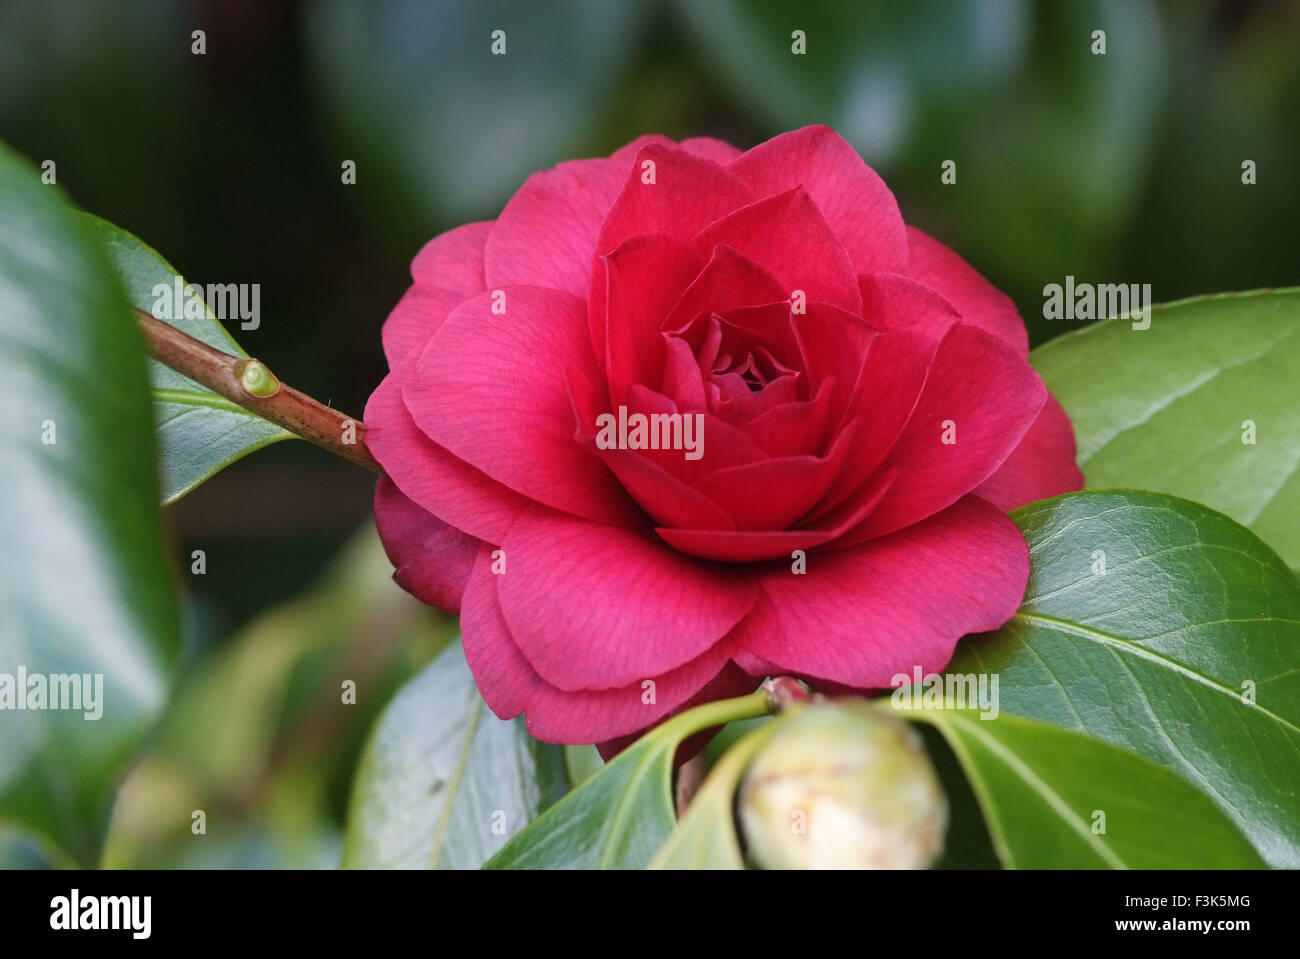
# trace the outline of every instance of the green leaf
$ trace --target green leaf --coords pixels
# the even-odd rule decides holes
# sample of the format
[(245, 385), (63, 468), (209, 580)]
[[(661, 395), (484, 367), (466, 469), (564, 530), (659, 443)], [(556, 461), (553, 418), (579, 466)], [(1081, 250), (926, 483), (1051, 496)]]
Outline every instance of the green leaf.
[[(293, 436), (290, 432), (261, 418), (150, 358), (149, 377), (153, 391), (161, 464), (162, 504), (170, 504), (231, 463), (258, 449)], [(82, 214), (112, 264), (133, 306), (151, 314), (155, 298), (152, 290), (159, 283), (172, 290), (180, 274), (158, 253), (131, 234), (99, 218)], [(187, 317), (185, 309), (175, 308), (166, 322), (208, 345), (229, 354), (244, 357), (248, 355), (217, 320), (202, 297), (193, 297), (186, 289), (184, 302), (197, 301), (201, 317)], [(186, 281), (180, 277), (183, 291)]]
[(1244, 836), (1210, 799), (1179, 777), (1134, 754), (1090, 737), (1005, 713), (988, 722), (975, 710), (926, 710), (905, 714), (936, 726), (957, 755), (981, 804), (997, 853), (1007, 868), (1260, 868), (1264, 865)]
[(454, 643), (400, 691), (383, 713), (362, 759), (355, 781), (343, 863), (352, 868), (477, 868), (541, 812), (565, 794), (568, 784), (563, 747), (540, 743), (529, 736), (521, 720), (497, 720), (479, 696), (459, 643)]
[(651, 863), (651, 869), (744, 869), (745, 865), (736, 828), (734, 808), (740, 781), (751, 760), (780, 724), (778, 720), (760, 725), (730, 747), (713, 768), (669, 838)]
[(946, 741), (932, 726), (922, 725), (918, 728), (948, 804), (948, 824), (942, 854), (934, 869), (998, 869), (1000, 864), (977, 799), (959, 761)]
[[(1089, 488), (1133, 487), (1157, 490), (1205, 503), (1253, 529), (1295, 569), (1300, 569), (1300, 375), (1300, 288), (1198, 297), (1154, 308), (1148, 330), (1135, 330), (1127, 319), (1111, 319), (1053, 340), (1034, 351), (1031, 361), (1072, 418), (1079, 446), (1079, 458)], [(1247, 419), (1254, 423), (1254, 444), (1243, 442)]]
[(638, 869), (646, 867), (674, 829), (676, 818), (670, 790), (674, 756), (680, 743), (694, 733), (728, 722), (765, 714), (769, 705), (765, 689), (749, 696), (705, 704), (680, 714), (644, 735), (533, 822), (484, 865), (489, 869), (590, 868)]
[(0, 718), (0, 817), (15, 819), (85, 863), (93, 863), (115, 777), (163, 703), (179, 640), (179, 617), (157, 512), (154, 443), (143, 342), (119, 285), (85, 226), (29, 165), (0, 144), (0, 451), (0, 675), (79, 674), (91, 695), (100, 676), (99, 719), (82, 709), (5, 709)]
[(596, 745), (568, 745), (564, 747), (566, 766), (571, 787), (578, 785), (597, 772), (603, 767), (604, 762)]
[(1012, 514), (1027, 538), (1031, 555), (1031, 573), (1023, 606), (999, 632), (964, 639), (947, 671), (998, 676), (1000, 709), (1085, 733), (1133, 751), (1173, 771), (1214, 799), (1274, 866), (1300, 866), (1300, 586), (1285, 564), (1249, 531), (1205, 506), (1158, 494), (1116, 491), (1077, 493), (1029, 505)]

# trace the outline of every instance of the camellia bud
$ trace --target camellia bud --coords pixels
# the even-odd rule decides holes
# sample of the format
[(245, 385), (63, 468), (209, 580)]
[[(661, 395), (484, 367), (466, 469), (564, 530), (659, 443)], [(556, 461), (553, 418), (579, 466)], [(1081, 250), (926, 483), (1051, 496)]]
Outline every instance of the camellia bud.
[(270, 370), (258, 360), (250, 358), (238, 361), (235, 367), (235, 373), (245, 391), (252, 396), (260, 398), (267, 398), (279, 392), (280, 384), (278, 380)]
[(781, 724), (751, 763), (740, 791), (739, 820), (751, 859), (759, 866), (772, 869), (886, 868), (925, 868), (941, 854), (947, 819), (947, 802), (918, 735), (903, 722), (864, 701), (848, 701), (814, 703), (777, 721)]

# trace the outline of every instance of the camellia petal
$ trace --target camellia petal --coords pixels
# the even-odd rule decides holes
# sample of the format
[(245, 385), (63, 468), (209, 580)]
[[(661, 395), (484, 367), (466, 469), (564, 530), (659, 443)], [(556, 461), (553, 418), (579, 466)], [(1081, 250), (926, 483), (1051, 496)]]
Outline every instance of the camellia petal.
[(736, 563), (745, 562), (759, 562), (780, 559), (798, 563), (797, 551), (807, 552), (825, 544), (837, 542), (844, 534), (860, 525), (883, 496), (896, 475), (893, 471), (882, 474), (864, 487), (861, 495), (851, 499), (813, 526), (782, 530), (739, 530), (699, 527), (655, 528), (664, 541), (683, 552), (705, 559)]
[(485, 701), (494, 713), (505, 720), (526, 713), (527, 728), (534, 737), (551, 742), (586, 743), (612, 739), (642, 730), (675, 712), (726, 670), (732, 646), (727, 643), (716, 644), (698, 657), (677, 668), (624, 687), (598, 690), (565, 691), (544, 681), (519, 650), (504, 619), (497, 596), (497, 577), (491, 571), (491, 548), (483, 546), (465, 592), (462, 617), (463, 645), (468, 665), (478, 681)]
[(710, 474), (694, 484), (694, 488), (725, 507), (740, 530), (778, 530), (787, 528), (813, 509), (833, 483), (849, 454), (856, 431), (852, 427), (841, 432), (825, 456), (806, 455), (765, 459), (755, 463), (726, 468)]
[(997, 508), (976, 497), (967, 497), (935, 516), (888, 536), (846, 550), (815, 553), (803, 574), (795, 576), (788, 567), (771, 567), (761, 573), (763, 594), (756, 608), (735, 631), (734, 638), (754, 655), (796, 675), (813, 677), (859, 688), (886, 688), (895, 674), (938, 671), (948, 662), (958, 639), (968, 633), (995, 630), (1014, 614), (1022, 599), (1029, 574), (1029, 551), (1015, 524)]
[[(666, 137), (646, 136), (616, 151), (611, 157), (569, 161), (530, 176), (502, 212), (479, 251), (483, 285), (465, 293), (465, 297), (487, 289), (515, 285), (529, 285), (564, 290), (581, 297), (587, 296), (593, 251), (603, 223), (628, 178), (631, 163), (641, 149), (652, 144), (671, 151), (678, 146)], [(733, 147), (711, 138), (695, 138), (680, 145), (686, 152), (716, 163), (726, 163), (740, 152)]]
[(419, 429), (441, 446), (513, 490), (547, 505), (595, 520), (622, 525), (636, 525), (639, 514), (615, 478), (590, 451), (574, 441), (574, 409), (569, 392), (577, 370), (591, 383), (602, 382), (586, 340), (582, 302), (570, 294), (528, 287), (502, 289), (504, 307), (495, 313), (496, 294), (484, 294), (459, 306), (424, 348), (414, 373), (403, 383), (402, 397)]
[(837, 506), (857, 489), (862, 478), (875, 472), (891, 453), (914, 410), (929, 374), (939, 342), (960, 319), (953, 307), (939, 295), (898, 274), (876, 274), (860, 277), (864, 314), (885, 332), (867, 339), (860, 335), (860, 349), (835, 351), (835, 332), (846, 325), (815, 305), (800, 331), (810, 358), (826, 353), (829, 363), (838, 364), (838, 376), (849, 376), (849, 360), (864, 355), (845, 418), (860, 418), (865, 424), (840, 476), (818, 514)]
[[(631, 169), (601, 228), (594, 247), (588, 298), (588, 311), (593, 345), (597, 355), (603, 355), (606, 319), (606, 285), (600, 269), (599, 258), (614, 250), (630, 237), (645, 233), (668, 233), (686, 240), (708, 224), (752, 200), (754, 195), (745, 184), (717, 163), (681, 149), (652, 143), (638, 152)], [(701, 255), (706, 260), (710, 251), (705, 249)]]
[(662, 327), (669, 332), (679, 330), (704, 313), (725, 313), (733, 309), (786, 299), (789, 293), (769, 272), (727, 244), (720, 244), (712, 250), (705, 266), (682, 293), (665, 318)]
[(630, 170), (624, 172), (624, 183), (603, 224), (595, 244), (593, 255), (598, 257), (615, 249), (631, 236), (644, 233), (663, 232), (685, 239), (691, 237), (708, 224), (753, 201), (757, 195), (725, 167), (715, 162), (680, 149), (652, 143), (639, 151)]
[(610, 400), (616, 404), (625, 401), (627, 389), (632, 383), (661, 382), (663, 374), (665, 344), (661, 324), (675, 302), (704, 266), (704, 260), (684, 241), (666, 233), (649, 233), (633, 236), (601, 259), (607, 283), (606, 356), (602, 358), (610, 385)]
[(705, 563), (664, 548), (653, 533), (633, 532), (530, 509), (514, 526), (503, 544), (509, 571), (498, 578), (498, 591), (505, 620), (521, 651), (544, 680), (564, 690), (604, 689), (635, 684), (683, 665), (716, 645), (751, 608), (757, 596), (757, 583), (732, 569)]
[(591, 253), (605, 217), (627, 177), (627, 162), (603, 158), (565, 162), (553, 169), (532, 174), (506, 206), (488, 238), (484, 254), (485, 289), (517, 285), (530, 285), (566, 291), (580, 297), (586, 297), (591, 267)]
[(734, 521), (726, 511), (712, 500), (638, 451), (613, 449), (600, 451), (601, 456), (640, 505), (655, 522), (670, 527), (720, 529), (734, 528)]
[(1020, 443), (998, 470), (975, 491), (977, 495), (1008, 511), (1037, 500), (1080, 489), (1084, 481), (1083, 473), (1077, 465), (1075, 436), (1068, 416), (1054, 396), (1049, 395), (1037, 418)]
[[(869, 358), (872, 344), (880, 333), (876, 328), (855, 314), (834, 305), (820, 302), (808, 303), (804, 313), (795, 317), (794, 328), (811, 390), (819, 391), (825, 382), (832, 381), (831, 409), (841, 422), (851, 417), (850, 398), (864, 385), (864, 365)], [(877, 381), (881, 387), (891, 385), (888, 380)]]
[(465, 299), (462, 295), (445, 290), (416, 285), (408, 289), (386, 320), (382, 329), (382, 340), (385, 356), (390, 368), (396, 368), (408, 354), (421, 348), (442, 324), (448, 314)]
[(769, 456), (778, 457), (797, 455), (801, 452), (821, 453), (827, 448), (832, 412), (831, 397), (836, 385), (834, 378), (823, 379), (815, 395), (809, 400), (787, 403), (770, 409), (744, 423), (742, 430), (746, 436), (763, 449)]
[[(718, 700), (742, 696), (754, 692), (761, 683), (761, 679), (738, 666), (734, 661), (725, 664), (715, 676), (688, 698), (663, 714), (653, 725), (667, 720), (694, 707)], [(721, 727), (716, 727), (690, 736), (678, 746), (674, 762), (680, 765), (704, 748)], [(595, 744), (602, 758), (607, 762), (637, 739), (649, 727), (644, 727), (634, 732), (599, 742)]]
[(681, 142), (681, 147), (689, 152), (696, 154), (721, 164), (728, 163), (741, 155), (743, 151), (724, 141), (709, 137), (692, 137)]
[(760, 196), (776, 194), (797, 186), (806, 190), (843, 245), (858, 273), (907, 271), (908, 247), (903, 221), (893, 194), (877, 174), (869, 168), (853, 148), (828, 126), (810, 126), (774, 137), (733, 161), (728, 168), (750, 184)]
[(492, 222), (478, 222), (464, 225), (443, 233), (426, 243), (412, 262), (411, 273), (417, 285), (443, 290), (468, 298), (487, 289), (484, 264), (485, 246), (496, 225)]
[(406, 497), (388, 477), (382, 477), (376, 487), (375, 511), (380, 536), (388, 556), (395, 568), (394, 578), (398, 584), (421, 600), (453, 615), (459, 615), (462, 595), (471, 573), (481, 544), (479, 540), (440, 520)]
[(413, 347), (421, 346), (436, 331), (450, 311), (462, 301), (485, 290), (484, 265), (484, 246), (493, 223), (471, 223), (446, 232), (429, 241), (413, 260), (411, 271), (415, 283), (391, 313), (382, 330), (384, 350), (390, 369), (395, 367)]
[(408, 498), (436, 517), (479, 539), (499, 542), (530, 501), (504, 486), (436, 444), (417, 428), (402, 400), (401, 385), (414, 369), (420, 357), (413, 352), (380, 385), (372, 395), (365, 410), (367, 448), (385, 467), (388, 476)]
[(913, 278), (942, 295), (952, 303), (964, 321), (1002, 339), (1024, 356), (1028, 356), (1029, 348), (1027, 329), (1012, 300), (994, 287), (980, 274), (953, 251), (915, 227), (908, 226), (907, 231), (910, 254), (909, 273)]
[(717, 245), (727, 245), (771, 274), (790, 296), (799, 290), (806, 300), (824, 301), (855, 313), (861, 311), (861, 297), (854, 267), (843, 247), (807, 192), (797, 187), (784, 193), (759, 199), (711, 223), (696, 234), (693, 243), (702, 254), (709, 254)]
[[(699, 459), (688, 457), (685, 449), (637, 449), (636, 454), (652, 461), (670, 474), (692, 484), (720, 469), (758, 463), (769, 459), (768, 454), (744, 433), (709, 412), (689, 413), (696, 418), (692, 423), (693, 440), (703, 440)], [(629, 391), (627, 409), (629, 415), (672, 414), (678, 412), (676, 405), (663, 395), (638, 384)], [(683, 420), (683, 446), (686, 440)]]
[(1036, 372), (1005, 343), (980, 330), (960, 322), (951, 329), (939, 346), (922, 394), (898, 441), (884, 462), (884, 467), (898, 469), (901, 477), (866, 523), (865, 533), (874, 536), (884, 535), (931, 516), (978, 486), (1005, 462), (1035, 420), (1048, 394)]

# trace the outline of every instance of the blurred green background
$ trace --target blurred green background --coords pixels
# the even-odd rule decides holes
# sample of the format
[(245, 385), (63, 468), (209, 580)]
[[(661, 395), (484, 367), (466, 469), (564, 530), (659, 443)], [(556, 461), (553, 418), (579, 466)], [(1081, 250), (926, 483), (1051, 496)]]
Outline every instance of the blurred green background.
[[(783, 130), (821, 121), (837, 128), (893, 186), (905, 217), (954, 247), (1016, 300), (1037, 344), (1070, 327), (1042, 320), (1042, 287), (1072, 274), (1081, 281), (1151, 283), (1155, 299), (1300, 283), (1300, 4), (1263, 0), (1148, 2), (1141, 0), (822, 2), (711, 0), (440, 2), (433, 0), (11, 0), (0, 6), (0, 137), (36, 162), (55, 160), (58, 180), (82, 206), (150, 242), (194, 283), (261, 283), (262, 328), (235, 334), (287, 382), (354, 414), (385, 373), (378, 329), (406, 287), (408, 262), (426, 239), (463, 221), (492, 218), (529, 172), (572, 157), (603, 154), (644, 132), (720, 136), (745, 148)], [(371, 477), (304, 444), (279, 444), (238, 463), (166, 511), (187, 600), (186, 677), (163, 723), (123, 786), (105, 850), (106, 865), (334, 866), (356, 753), (385, 698), (454, 634), (454, 624), (398, 591), (369, 524)], [(0, 862), (47, 862), (49, 855), (0, 829)], [(354, 710), (336, 709), (343, 677), (365, 690)], [(208, 812), (208, 834), (197, 843), (186, 828), (191, 808)], [(207, 574), (188, 574), (193, 549), (207, 552)], [(494, 29), (506, 31), (507, 56), (489, 54)], [(791, 55), (791, 31), (806, 31), (807, 54)], [(957, 184), (940, 183), (943, 161), (957, 162)], [(343, 161), (356, 161), (356, 185), (341, 184)], [(1242, 185), (1242, 161), (1256, 163), (1257, 184)], [(206, 54), (192, 54), (192, 30), (205, 31)], [(1097, 29), (1106, 31), (1106, 55), (1090, 52)]]

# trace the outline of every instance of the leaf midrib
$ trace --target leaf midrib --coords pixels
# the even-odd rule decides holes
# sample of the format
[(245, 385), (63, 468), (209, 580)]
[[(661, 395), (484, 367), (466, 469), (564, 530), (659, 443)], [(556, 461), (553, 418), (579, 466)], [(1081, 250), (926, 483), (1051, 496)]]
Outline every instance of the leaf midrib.
[(1271, 341), (1261, 350), (1246, 357), (1220, 365), (1196, 378), (1190, 383), (1160, 398), (1161, 402), (1145, 410), (1140, 419), (1126, 424), (1111, 432), (1097, 445), (1090, 450), (1080, 452), (1079, 461), (1081, 467), (1097, 456), (1120, 437), (1151, 422), (1155, 417), (1190, 396), (1194, 395), (1206, 385), (1224, 373), (1246, 366), (1266, 357), (1271, 351), (1294, 335), (1296, 328), (1287, 328), (1282, 335)]
[[(620, 796), (614, 811), (599, 861), (598, 868), (607, 869), (612, 861), (616, 837), (620, 834), (623, 820), (627, 817), (629, 804), (634, 795), (638, 793), (638, 789), (633, 788), (654, 771), (653, 767), (662, 759), (663, 748), (656, 748), (648, 750), (644, 759), (638, 762), (628, 778), (627, 783)], [(676, 744), (671, 748), (676, 749)]]
[(456, 766), (446, 792), (446, 801), (440, 813), (435, 833), (429, 866), (430, 870), (436, 869), (445, 841), (453, 808), (458, 797), (484, 706), (483, 701), (475, 691), (472, 697), (472, 708), (466, 722), (465, 736), (458, 757)]
[(1005, 766), (1033, 789), (1050, 809), (1054, 812), (1105, 861), (1113, 868), (1128, 869), (1128, 864), (1112, 849), (1083, 826), (1074, 812), (1060, 795), (1038, 776), (1017, 756), (996, 739), (972, 722), (954, 719), (972, 738), (979, 740), (984, 747), (1002, 761)]
[(256, 415), (234, 403), (214, 393), (161, 388), (153, 388), (152, 394), (155, 401), (161, 403), (174, 403), (182, 405), (207, 407), (226, 411), (257, 419)]
[(1020, 611), (1013, 618), (1087, 639), (1147, 661), (1170, 670), (1219, 693), (1228, 696), (1245, 708), (1261, 713), (1292, 732), (1300, 736), (1300, 727), (1256, 703), (1248, 706), (1242, 701), (1240, 692), (1230, 688), (1178, 662), (1144, 647), (1130, 640), (1083, 625), (1043, 614)]

